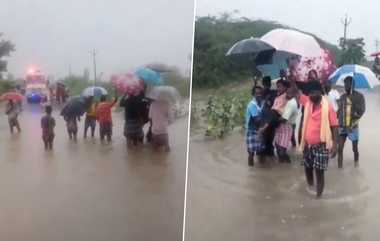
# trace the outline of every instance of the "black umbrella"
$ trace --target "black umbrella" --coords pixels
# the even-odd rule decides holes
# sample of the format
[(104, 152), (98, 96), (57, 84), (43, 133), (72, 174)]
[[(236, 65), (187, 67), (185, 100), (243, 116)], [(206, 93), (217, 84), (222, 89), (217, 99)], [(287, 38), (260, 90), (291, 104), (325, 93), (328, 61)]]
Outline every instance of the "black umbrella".
[(88, 107), (88, 103), (85, 98), (79, 97), (75, 97), (68, 101), (61, 111), (61, 115), (65, 117), (73, 117), (82, 116), (86, 111)]
[(257, 65), (268, 64), (272, 63), (273, 54), (277, 51), (274, 47), (267, 43), (257, 38), (250, 38), (241, 40), (236, 43), (230, 48), (226, 54), (229, 57), (240, 63), (240, 64), (249, 68), (254, 77), (259, 71), (256, 67)]
[(259, 39), (251, 37), (252, 38), (242, 40), (236, 43), (230, 48), (226, 54), (226, 56), (228, 56), (240, 58), (244, 58), (248, 57), (252, 60), (262, 62), (270, 62), (273, 55), (273, 54), (276, 50), (274, 47), (267, 43)]

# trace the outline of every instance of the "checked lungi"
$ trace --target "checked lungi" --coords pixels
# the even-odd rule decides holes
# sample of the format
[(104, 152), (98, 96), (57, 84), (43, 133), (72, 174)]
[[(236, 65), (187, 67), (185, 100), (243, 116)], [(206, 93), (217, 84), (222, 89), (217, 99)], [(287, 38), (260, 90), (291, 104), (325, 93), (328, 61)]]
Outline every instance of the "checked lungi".
[(277, 128), (275, 132), (275, 136), (274, 140), (275, 144), (284, 148), (287, 149), (291, 147), (291, 143), (293, 132), (293, 128), (291, 124), (289, 123), (281, 123)]
[(247, 130), (246, 137), (247, 150), (249, 153), (253, 153), (262, 151), (264, 148), (264, 144), (262, 138), (258, 133), (256, 130)]
[(315, 169), (320, 170), (327, 170), (329, 158), (329, 151), (324, 143), (319, 143), (321, 144), (311, 145), (305, 145), (304, 154), (304, 162), (306, 167)]

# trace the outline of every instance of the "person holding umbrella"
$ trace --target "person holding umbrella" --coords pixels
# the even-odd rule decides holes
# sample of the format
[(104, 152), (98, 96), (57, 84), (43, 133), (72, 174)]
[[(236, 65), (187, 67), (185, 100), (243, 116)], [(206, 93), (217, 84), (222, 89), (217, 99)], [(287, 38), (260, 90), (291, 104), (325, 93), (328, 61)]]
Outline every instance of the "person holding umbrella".
[(116, 96), (114, 100), (111, 102), (107, 102), (107, 96), (103, 95), (100, 99), (100, 103), (98, 105), (96, 109), (96, 118), (99, 123), (99, 127), (100, 137), (101, 141), (103, 142), (106, 137), (109, 144), (112, 140), (112, 112), (111, 114), (112, 109), (117, 102), (118, 101), (118, 97)]
[(169, 102), (161, 99), (155, 99), (150, 105), (149, 113), (149, 117), (151, 122), (152, 140), (154, 149), (157, 151), (161, 148), (164, 148), (165, 151), (168, 152), (170, 151), (169, 138), (168, 130), (169, 120)]
[(11, 134), (15, 133), (14, 132), (14, 131), (15, 126), (17, 130), (20, 134), (21, 130), (20, 125), (18, 120), (18, 116), (20, 112), (20, 110), (19, 105), (13, 101), (15, 100), (9, 99), (7, 104), (6, 107), (6, 115), (8, 115), (8, 121), (10, 129)]
[(77, 140), (78, 126), (77, 121), (80, 121), (80, 116), (72, 115), (67, 115), (63, 117), (66, 122), (67, 130), (69, 137), (70, 140)]
[(141, 94), (135, 95), (131, 95), (125, 94), (122, 98), (120, 102), (120, 107), (124, 108), (125, 110), (124, 136), (126, 137), (128, 146), (136, 146), (143, 143), (144, 135), (143, 128), (144, 124), (148, 122), (150, 118), (147, 118), (145, 113), (149, 110), (149, 102), (145, 96), (144, 92), (139, 93)]
[(359, 158), (358, 144), (359, 138), (359, 121), (365, 112), (366, 107), (365, 104), (365, 99), (363, 95), (357, 91), (355, 91), (355, 83), (353, 77), (348, 76), (344, 79), (344, 83), (345, 93), (341, 97), (339, 101), (338, 115), (339, 123), (339, 136), (340, 134), (338, 157), (338, 167), (341, 168), (343, 167), (343, 152), (345, 144), (347, 138), (352, 141), (352, 149), (354, 154), (354, 158), (355, 166), (358, 166)]
[(180, 96), (178, 92), (174, 87), (170, 86), (159, 86), (154, 88), (148, 93), (147, 97), (153, 100), (150, 106), (149, 112), (149, 116), (151, 123), (152, 142), (155, 150), (157, 151), (163, 148), (166, 152), (170, 151), (168, 127), (170, 122), (170, 106), (174, 103), (178, 103)]

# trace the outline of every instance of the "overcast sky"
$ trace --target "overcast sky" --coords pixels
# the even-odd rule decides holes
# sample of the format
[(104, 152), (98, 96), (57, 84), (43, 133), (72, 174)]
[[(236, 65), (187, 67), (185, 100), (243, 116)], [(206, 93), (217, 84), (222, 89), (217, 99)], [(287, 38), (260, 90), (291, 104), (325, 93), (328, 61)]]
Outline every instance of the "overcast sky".
[(349, 26), (348, 33), (348, 37), (364, 37), (366, 44), (366, 49), (370, 52), (375, 50), (375, 39), (380, 37), (380, 22), (379, 17), (380, 5), (380, 1), (376, 0), (341, 0), (337, 1), (329, 0), (296, 0), (290, 1), (276, 0), (197, 0), (197, 16), (213, 15), (228, 11), (239, 10), (241, 16), (257, 19), (273, 20), (296, 28), (316, 34), (320, 37), (332, 43), (337, 44), (339, 38), (343, 36), (343, 26), (340, 20), (347, 14), (352, 18), (352, 22)]
[(194, 5), (192, 0), (63, 0), (1, 0), (0, 15), (0, 31), (4, 34), (3, 38), (11, 40), (16, 46), (17, 51), (13, 53), (9, 60), (8, 71), (18, 76), (23, 75), (28, 66), (33, 65), (39, 66), (45, 72), (59, 77), (68, 74), (70, 64), (73, 73), (82, 74), (85, 67), (89, 67), (92, 75), (92, 61), (89, 51), (95, 47), (98, 51), (98, 72), (104, 72), (104, 76), (120, 71), (124, 71), (151, 62), (161, 62), (180, 67), (183, 71), (187, 71), (190, 67), (189, 55), (192, 49)]

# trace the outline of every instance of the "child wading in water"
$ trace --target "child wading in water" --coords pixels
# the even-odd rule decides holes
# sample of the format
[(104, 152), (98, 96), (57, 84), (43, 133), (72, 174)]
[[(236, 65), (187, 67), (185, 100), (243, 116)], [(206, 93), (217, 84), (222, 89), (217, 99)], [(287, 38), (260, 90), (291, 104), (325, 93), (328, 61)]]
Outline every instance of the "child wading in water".
[(99, 124), (100, 138), (103, 142), (106, 136), (108, 142), (111, 142), (112, 138), (112, 113), (111, 113), (113, 106), (117, 103), (118, 99), (117, 97), (115, 98), (113, 102), (107, 102), (106, 100), (106, 96), (102, 96), (100, 100), (100, 102), (97, 106), (96, 111), (96, 117)]
[(154, 149), (158, 151), (160, 148), (164, 148), (164, 150), (168, 152), (170, 151), (169, 140), (168, 130), (169, 120), (169, 103), (166, 101), (160, 100), (156, 100), (151, 103), (149, 111), (149, 117), (151, 121), (152, 142)]
[(46, 150), (52, 150), (53, 148), (54, 132), (55, 124), (55, 120), (52, 116), (52, 107), (50, 106), (46, 106), (45, 109), (46, 115), (42, 117), (41, 122), (42, 133), (42, 137), (45, 147)]
[(8, 116), (8, 120), (11, 134), (13, 134), (14, 130), (13, 132), (14, 127), (16, 127), (17, 131), (21, 133), (21, 129), (18, 120), (18, 115), (20, 111), (19, 105), (17, 104), (15, 104), (13, 100), (9, 100), (6, 107), (6, 113)]

